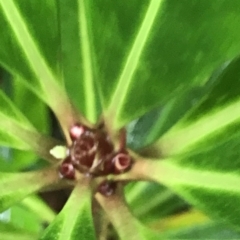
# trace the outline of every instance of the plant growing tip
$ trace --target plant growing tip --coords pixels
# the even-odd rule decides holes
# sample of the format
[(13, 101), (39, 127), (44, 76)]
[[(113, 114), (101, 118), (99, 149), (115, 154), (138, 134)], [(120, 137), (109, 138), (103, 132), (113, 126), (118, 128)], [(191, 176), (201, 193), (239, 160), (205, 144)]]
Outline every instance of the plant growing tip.
[[(92, 178), (106, 176), (112, 174), (120, 174), (125, 172), (129, 170), (133, 161), (133, 160), (124, 147), (125, 144), (121, 144), (115, 147), (108, 134), (104, 127), (99, 128), (90, 128), (79, 123), (78, 123), (70, 128), (69, 133), (71, 137), (72, 141), (71, 145), (67, 147), (67, 155), (64, 159), (60, 165), (59, 169), (60, 177), (72, 180), (75, 179), (75, 175), (76, 171), (87, 176)], [(101, 185), (100, 189), (104, 189), (111, 185), (110, 182)], [(126, 142), (122, 135), (118, 135), (120, 136), (120, 142)]]

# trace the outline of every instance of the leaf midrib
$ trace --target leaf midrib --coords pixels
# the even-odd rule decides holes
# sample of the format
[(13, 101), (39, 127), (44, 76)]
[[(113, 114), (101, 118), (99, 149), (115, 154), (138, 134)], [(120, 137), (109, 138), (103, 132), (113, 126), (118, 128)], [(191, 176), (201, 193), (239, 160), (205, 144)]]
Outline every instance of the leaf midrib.
[[(165, 0), (151, 0), (138, 32), (132, 46), (126, 59), (126, 62), (120, 75), (117, 85), (113, 94), (111, 98), (110, 104), (107, 110), (104, 115), (106, 119), (113, 119), (114, 126), (116, 125), (118, 116), (121, 111), (124, 104), (124, 101), (126, 97), (131, 84), (131, 81), (139, 63), (141, 55), (143, 51), (152, 28), (155, 19), (162, 4)], [(111, 117), (114, 116), (114, 120), (113, 117)]]
[(149, 169), (145, 169), (147, 177), (153, 180), (164, 184), (170, 187), (179, 186), (185, 186), (200, 187), (208, 189), (212, 189), (231, 192), (240, 193), (240, 176), (236, 173), (225, 173), (216, 171), (212, 171), (199, 169), (187, 167), (185, 166), (183, 167), (177, 164), (174, 164), (170, 159), (166, 160), (167, 159), (159, 161), (152, 161), (145, 165)]
[(31, 67), (37, 78), (42, 80), (42, 88), (45, 89), (44, 83), (45, 84), (46, 84), (50, 81), (51, 82), (56, 82), (56, 78), (55, 77), (49, 68), (48, 65), (42, 55), (28, 29), (26, 24), (19, 11), (12, 0), (8, 0), (8, 1), (1, 0), (0, 3), (2, 6), (3, 11), (8, 21), (11, 26), (16, 38), (24, 53), (28, 62)]
[(224, 129), (231, 124), (235, 123), (239, 121), (240, 115), (240, 99), (222, 108), (213, 109), (212, 111), (201, 118), (192, 123), (188, 125), (180, 123), (169, 132), (164, 135), (155, 145), (160, 147), (162, 152), (164, 156), (169, 156), (183, 152), (187, 151), (187, 148), (199, 142), (205, 138), (218, 132), (218, 134), (221, 129), (225, 130)]
[(94, 84), (93, 73), (93, 63), (91, 49), (90, 47), (91, 41), (89, 34), (89, 23), (88, 25), (86, 6), (85, 0), (78, 0), (79, 22), (79, 36), (81, 43), (82, 58), (83, 64), (83, 68), (84, 92), (86, 101), (85, 102), (86, 106), (85, 107), (86, 112), (86, 116), (90, 121), (94, 122), (96, 119), (96, 105)]

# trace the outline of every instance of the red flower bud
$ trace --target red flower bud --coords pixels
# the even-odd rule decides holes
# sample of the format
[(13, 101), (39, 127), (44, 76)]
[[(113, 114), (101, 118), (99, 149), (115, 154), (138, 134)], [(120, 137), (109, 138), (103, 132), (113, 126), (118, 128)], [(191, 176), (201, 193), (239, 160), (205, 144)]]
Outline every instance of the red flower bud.
[(66, 158), (62, 163), (59, 168), (59, 173), (61, 178), (66, 178), (71, 180), (75, 179), (75, 170), (69, 158)]
[(131, 165), (132, 161), (130, 156), (126, 153), (118, 153), (113, 159), (115, 171), (116, 174), (117, 172), (117, 174), (125, 171), (129, 169)]
[(77, 139), (84, 133), (86, 129), (81, 125), (79, 124), (77, 124), (71, 127), (69, 132), (70, 134), (70, 136), (73, 141)]
[(115, 182), (105, 181), (103, 182), (99, 185), (97, 191), (98, 189), (98, 192), (105, 196), (110, 196), (114, 194), (116, 189), (116, 184)]

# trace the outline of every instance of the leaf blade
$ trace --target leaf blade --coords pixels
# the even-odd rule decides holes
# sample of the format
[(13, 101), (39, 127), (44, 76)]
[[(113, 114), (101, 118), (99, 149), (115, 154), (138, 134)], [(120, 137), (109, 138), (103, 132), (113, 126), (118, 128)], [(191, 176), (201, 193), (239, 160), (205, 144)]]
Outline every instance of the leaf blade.
[[(89, 189), (85, 186), (83, 182), (80, 181), (76, 186), (69, 199), (63, 209), (53, 222), (46, 230), (41, 238), (43, 240), (51, 239), (62, 240), (67, 239), (72, 240), (79, 239), (79, 237), (86, 239), (92, 239), (90, 240), (96, 239), (95, 236), (94, 228), (91, 213), (91, 193)], [(79, 205), (79, 198), (81, 202)]]
[(90, 48), (90, 43), (88, 31), (88, 24), (87, 20), (86, 11), (85, 1), (83, 0), (79, 0), (78, 2), (79, 14), (79, 19), (80, 27), (79, 25), (80, 32), (79, 34), (81, 38), (81, 43), (83, 63), (84, 74), (85, 90), (86, 105), (85, 109), (87, 110), (87, 117), (92, 121), (96, 121), (96, 115), (95, 117), (96, 111), (95, 113), (96, 106), (94, 94), (94, 86), (93, 79), (92, 62)]
[(134, 41), (131, 50), (130, 50), (124, 67), (117, 83), (117, 85), (111, 99), (109, 108), (105, 114), (105, 119), (110, 119), (110, 116), (115, 116), (113, 119), (113, 124), (115, 125), (115, 121), (116, 116), (121, 109), (124, 101), (125, 96), (128, 91), (134, 73), (137, 67), (142, 52), (148, 36), (151, 29), (156, 16), (161, 5), (163, 1), (159, 0), (159, 1), (152, 0), (149, 5), (145, 16)]
[[(140, 63), (134, 77), (133, 83), (130, 87), (124, 103), (124, 107), (119, 114), (116, 125), (120, 128), (129, 121), (141, 115), (160, 104), (168, 100), (177, 94), (181, 93), (189, 88), (201, 86), (206, 83), (212, 72), (222, 64), (238, 55), (240, 49), (239, 42), (240, 35), (233, 26), (239, 22), (238, 13), (240, 8), (239, 3), (233, 2), (230, 6), (226, 0), (216, 2), (202, 1), (201, 2), (189, 1), (180, 2), (176, 1), (163, 1), (163, 12), (158, 15), (154, 24), (154, 28), (144, 50)], [(132, 39), (140, 21), (138, 17), (141, 15), (143, 10), (146, 5), (146, 1), (138, 5), (138, 9), (132, 9), (130, 5), (122, 14), (127, 19), (132, 19), (132, 23), (127, 26), (126, 22), (117, 14), (115, 9), (109, 6), (112, 13), (111, 17), (107, 18), (106, 14), (111, 15), (105, 10), (101, 9), (102, 14), (107, 20), (103, 21), (103, 17), (92, 17), (95, 25), (98, 20), (100, 30), (95, 32), (94, 41), (95, 49), (99, 56), (97, 56), (99, 68), (104, 70), (100, 78), (100, 87), (103, 98), (104, 107), (108, 106), (118, 81), (119, 68), (120, 70), (125, 62), (125, 55), (117, 53), (123, 50), (125, 53), (130, 48)], [(110, 46), (113, 53), (110, 55), (106, 46)], [(102, 23), (108, 26), (108, 31), (103, 28)], [(116, 39), (114, 43), (110, 42), (110, 37)], [(101, 36), (100, 32), (105, 32), (107, 36)], [(95, 15), (98, 15), (98, 10), (94, 9)], [(135, 10), (136, 14), (132, 17), (131, 13)], [(115, 59), (114, 62), (110, 62), (113, 55)], [(117, 6), (120, 10), (123, 5)], [(221, 40), (215, 37), (222, 36)], [(228, 29), (228, 34), (226, 37), (226, 29)], [(218, 9), (217, 13), (214, 9)]]
[(29, 145), (27, 144), (23, 141), (21, 141), (22, 136), (21, 132), (20, 134), (22, 128), (32, 132), (36, 132), (34, 128), (26, 118), (18, 109), (14, 104), (6, 95), (1, 89), (0, 91), (0, 105), (1, 107), (0, 112), (1, 136), (1, 143), (6, 146), (10, 146), (22, 149), (29, 149)]
[(62, 59), (62, 68), (65, 86), (67, 91), (74, 103), (83, 114), (91, 123), (95, 123), (99, 114), (100, 103), (98, 93), (96, 86), (96, 82), (98, 79), (94, 53), (92, 43), (92, 38), (91, 19), (89, 16), (91, 9), (89, 5), (89, 1), (79, 0), (74, 0), (67, 4), (64, 2), (58, 2), (60, 20)]
[[(180, 198), (170, 190), (156, 183), (150, 182), (137, 182), (130, 188), (125, 189), (126, 200), (129, 205), (131, 210), (136, 217), (142, 222), (148, 225), (155, 221), (162, 221), (165, 217), (173, 214), (179, 210), (186, 209), (187, 205), (185, 201)], [(151, 197), (149, 200), (149, 195)]]
[[(1, 40), (2, 42), (0, 50), (0, 61), (7, 70), (22, 81), (38, 96), (50, 106), (57, 117), (63, 129), (67, 139), (69, 140), (68, 131), (69, 127), (76, 123), (80, 117), (76, 112), (68, 98), (64, 89), (57, 79), (57, 71), (59, 62), (57, 57), (58, 53), (58, 47), (55, 43), (56, 39), (59, 41), (56, 22), (57, 18), (56, 5), (55, 1), (51, 1), (48, 5), (35, 1), (30, 4), (26, 1), (17, 2), (13, 0), (7, 1), (9, 2), (0, 1), (1, 10), (0, 12), (2, 16), (0, 16), (6, 23), (6, 30), (4, 36)], [(46, 13), (52, 19), (51, 26), (53, 29), (44, 28), (42, 34), (36, 38), (35, 29), (30, 27), (33, 19), (37, 22), (42, 21), (43, 15), (38, 15), (38, 6), (42, 13)], [(6, 51), (11, 51), (13, 47), (20, 54), (15, 57), (9, 55), (6, 56)], [(11, 43), (7, 42), (5, 38), (10, 35), (13, 40)], [(51, 36), (49, 43), (44, 41), (46, 36)], [(44, 54), (42, 53), (42, 49), (44, 49)], [(23, 11), (27, 9), (30, 11)], [(18, 63), (19, 59), (21, 63)]]
[(176, 239), (203, 239), (201, 240), (210, 239), (235, 239), (239, 238), (239, 232), (235, 231), (234, 229), (230, 229), (229, 227), (222, 223), (215, 223), (211, 222), (207, 224), (200, 224), (190, 227), (181, 228), (177, 230), (173, 231), (169, 231), (165, 233), (163, 233), (164, 238), (169, 240)]
[(25, 173), (1, 173), (0, 176), (1, 191), (0, 200), (0, 211), (5, 210), (13, 204), (21, 200), (28, 195), (34, 192), (39, 190), (44, 187), (59, 182), (59, 177), (56, 169), (45, 169), (40, 171)]
[(22, 205), (36, 214), (42, 221), (49, 222), (49, 223), (52, 222), (56, 215), (56, 214), (41, 198), (36, 195), (32, 195), (24, 199), (21, 203)]
[(16, 239), (23, 240), (32, 240), (30, 239), (36, 240), (38, 236), (33, 234), (31, 234), (21, 229), (15, 228), (17, 227), (10, 225), (12, 224), (4, 223), (0, 222), (0, 225), (1, 237), (6, 240)]
[[(229, 65), (222, 73), (217, 80), (212, 89), (196, 107), (195, 107), (180, 121), (155, 144), (163, 150), (163, 155), (172, 155), (189, 151), (193, 151), (194, 148), (199, 148), (199, 145), (207, 141), (211, 142), (214, 138), (217, 139), (217, 136), (224, 136), (228, 138), (227, 132), (233, 127), (238, 125), (238, 119), (240, 115), (239, 109), (240, 105), (239, 94), (239, 89), (234, 87), (240, 82), (240, 74), (239, 69), (240, 59), (236, 59), (229, 64)], [(228, 87), (229, 91), (225, 91), (226, 87)]]
[[(173, 160), (167, 159), (164, 161), (148, 161), (148, 164), (145, 164), (146, 168), (143, 173), (147, 179), (150, 179), (163, 184), (167, 186), (177, 193), (189, 202), (206, 213), (209, 216), (216, 219), (221, 219), (239, 229), (239, 223), (236, 219), (235, 214), (240, 210), (235, 206), (240, 197), (240, 188), (238, 184), (240, 177), (238, 173), (228, 173), (198, 169), (193, 167), (185, 167), (178, 164)], [(236, 211), (230, 211), (233, 207)], [(213, 201), (209, 201), (210, 198)]]

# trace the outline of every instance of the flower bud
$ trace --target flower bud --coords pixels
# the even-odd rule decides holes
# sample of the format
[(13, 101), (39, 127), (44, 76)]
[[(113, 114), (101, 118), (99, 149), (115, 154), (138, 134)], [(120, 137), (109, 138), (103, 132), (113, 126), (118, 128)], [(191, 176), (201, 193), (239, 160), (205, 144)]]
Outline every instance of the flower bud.
[(132, 161), (130, 156), (126, 153), (119, 153), (113, 158), (115, 173), (117, 174), (125, 171), (129, 169), (131, 165)]
[(75, 124), (75, 125), (71, 127), (69, 132), (70, 134), (70, 136), (72, 140), (73, 141), (77, 139), (85, 132), (85, 128), (81, 125), (79, 124)]
[(61, 178), (66, 178), (71, 180), (75, 179), (75, 170), (69, 158), (66, 158), (62, 163), (59, 168), (59, 173)]

